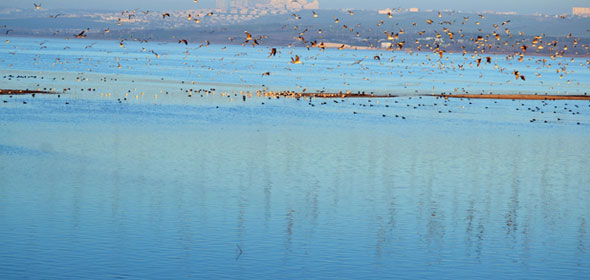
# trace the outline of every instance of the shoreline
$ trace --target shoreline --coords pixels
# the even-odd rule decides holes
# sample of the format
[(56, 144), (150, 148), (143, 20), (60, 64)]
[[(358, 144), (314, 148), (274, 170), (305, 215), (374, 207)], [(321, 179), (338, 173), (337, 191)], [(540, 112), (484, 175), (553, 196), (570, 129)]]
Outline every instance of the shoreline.
[(481, 99), (500, 99), (523, 100), (590, 100), (590, 96), (586, 95), (547, 95), (525, 94), (489, 94), (485, 95), (481, 94), (457, 94), (455, 95), (434, 95), (438, 98), (446, 98), (444, 99), (453, 98)]
[(278, 98), (282, 97), (299, 99), (304, 98), (322, 98), (326, 99), (345, 98), (383, 98), (428, 97), (445, 98), (443, 99), (454, 98), (481, 99), (499, 99), (522, 100), (590, 100), (590, 96), (586, 95), (548, 95), (526, 94), (464, 94), (448, 95), (444, 94), (426, 95), (410, 95), (406, 96), (391, 94), (384, 95), (380, 94), (352, 93), (301, 93), (285, 91), (283, 92), (266, 92), (261, 95), (265, 97), (274, 97)]
[[(291, 98), (300, 99), (305, 98), (322, 98), (326, 99), (347, 98), (389, 98), (422, 97), (432, 97), (448, 99), (453, 98), (477, 99), (530, 100), (590, 100), (590, 95), (548, 95), (526, 94), (461, 94), (449, 95), (445, 94), (429, 95), (403, 96), (391, 94), (384, 95), (380, 94), (352, 93), (302, 93), (286, 91), (278, 92), (260, 92), (259, 96), (279, 98)], [(33, 90), (0, 89), (0, 95), (19, 95), (38, 94), (55, 95), (59, 93), (51, 91)]]
[(57, 93), (49, 91), (33, 90), (25, 90), (5, 89), (0, 89), (0, 95), (18, 95), (37, 94), (57, 94)]

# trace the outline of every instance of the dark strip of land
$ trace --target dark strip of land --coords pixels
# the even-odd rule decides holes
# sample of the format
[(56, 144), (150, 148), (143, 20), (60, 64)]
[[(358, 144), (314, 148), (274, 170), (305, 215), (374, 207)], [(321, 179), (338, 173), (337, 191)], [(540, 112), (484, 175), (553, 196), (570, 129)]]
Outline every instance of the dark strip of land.
[[(526, 100), (590, 100), (590, 96), (586, 95), (546, 95), (524, 94), (460, 94), (448, 95), (443, 94), (439, 95), (422, 95), (425, 96), (430, 96), (440, 98), (450, 98), (483, 99), (503, 99)], [(370, 94), (358, 93), (307, 93), (285, 92), (266, 92), (266, 96), (276, 97), (305, 98), (388, 98), (405, 97), (391, 94), (385, 95)]]
[[(477, 99), (500, 99), (523, 100), (590, 100), (590, 96), (586, 95), (546, 95), (524, 94), (456, 94), (450, 95), (443, 94), (439, 95), (423, 95), (441, 98), (454, 98)], [(301, 93), (286, 91), (282, 92), (266, 92), (262, 95), (270, 97), (283, 97), (300, 99), (301, 98), (392, 98), (401, 97), (401, 96), (389, 94), (385, 95), (358, 93)], [(56, 94), (56, 92), (35, 90), (26, 90), (0, 89), (0, 95), (15, 95), (38, 94)]]
[(56, 94), (53, 92), (48, 91), (32, 90), (22, 90), (4, 89), (0, 89), (0, 95), (17, 95), (36, 94)]
[(584, 95), (545, 95), (523, 94), (479, 94), (481, 95), (473, 94), (457, 94), (453, 95), (440, 95), (436, 97), (449, 98), (458, 98), (481, 99), (507, 99), (530, 100), (590, 100), (590, 96)]
[(382, 95), (359, 93), (308, 93), (286, 92), (265, 92), (263, 95), (273, 97), (278, 97), (297, 98), (295, 99), (304, 98), (394, 98), (399, 96), (390, 94), (386, 95)]

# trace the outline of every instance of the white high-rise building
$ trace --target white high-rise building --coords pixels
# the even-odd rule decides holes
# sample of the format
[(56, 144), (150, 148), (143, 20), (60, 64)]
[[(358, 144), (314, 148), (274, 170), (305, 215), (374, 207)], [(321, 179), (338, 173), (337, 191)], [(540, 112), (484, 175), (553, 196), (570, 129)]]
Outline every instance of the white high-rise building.
[(590, 7), (573, 7), (572, 10), (572, 14), (578, 16), (590, 16)]
[(248, 0), (231, 0), (230, 3), (230, 8), (235, 9), (241, 9), (248, 8)]
[(228, 10), (229, 6), (229, 0), (216, 0), (216, 8), (222, 10)]
[(269, 7), (273, 8), (293, 10), (310, 9), (319, 9), (319, 1), (317, 0), (312, 1), (310, 0), (270, 0)]

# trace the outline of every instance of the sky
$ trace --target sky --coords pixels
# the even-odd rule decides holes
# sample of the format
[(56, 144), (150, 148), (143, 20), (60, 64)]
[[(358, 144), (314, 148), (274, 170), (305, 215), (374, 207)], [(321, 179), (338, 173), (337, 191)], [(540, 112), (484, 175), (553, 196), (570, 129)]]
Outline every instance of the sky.
[[(552, 14), (571, 13), (571, 8), (575, 6), (583, 6), (590, 7), (590, 0), (493, 0), (484, 1), (462, 0), (449, 0), (445, 1), (433, 0), (418, 0), (410, 1), (388, 0), (319, 0), (321, 9), (337, 9), (341, 8), (364, 9), (379, 9), (391, 7), (409, 8), (414, 7), (422, 9), (476, 11), (492, 10), (497, 11), (514, 11), (523, 14), (543, 13)], [(49, 9), (65, 9), (69, 8), (82, 9), (122, 10), (127, 9), (166, 10), (183, 9), (210, 8), (214, 7), (215, 0), (199, 0), (197, 4), (190, 0), (103, 0), (97, 1), (75, 0), (0, 0), (0, 7), (33, 9), (33, 3), (41, 3), (42, 7)]]

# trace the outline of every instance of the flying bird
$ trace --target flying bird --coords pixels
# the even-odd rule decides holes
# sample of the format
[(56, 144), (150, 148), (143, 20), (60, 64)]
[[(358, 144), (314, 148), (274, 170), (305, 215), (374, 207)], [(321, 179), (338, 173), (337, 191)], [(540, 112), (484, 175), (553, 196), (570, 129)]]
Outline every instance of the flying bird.
[(245, 31), (246, 37), (247, 35), (246, 42), (252, 40), (252, 35), (247, 31)]
[(88, 29), (86, 30), (85, 30), (76, 35), (73, 35), (77, 38), (85, 38), (88, 36), (85, 34)]
[(522, 75), (519, 73), (520, 72), (515, 70), (513, 73), (515, 75), (515, 79), (518, 80), (519, 78), (523, 80), (524, 82), (525, 80), (525, 79), (524, 75)]
[(393, 31), (390, 35), (389, 33), (385, 31), (384, 33), (387, 35), (388, 40), (392, 41), (394, 40)]
[(295, 57), (296, 58), (291, 58), (291, 63), (294, 64), (301, 64), (302, 62), (301, 63), (300, 58), (297, 54)]

